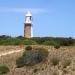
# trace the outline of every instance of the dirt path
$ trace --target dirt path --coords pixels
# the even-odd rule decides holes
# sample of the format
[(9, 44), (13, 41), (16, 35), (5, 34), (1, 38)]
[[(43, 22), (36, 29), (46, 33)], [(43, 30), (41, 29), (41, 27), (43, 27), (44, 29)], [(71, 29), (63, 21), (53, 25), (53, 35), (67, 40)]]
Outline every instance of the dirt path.
[(16, 53), (23, 51), (22, 48), (21, 50), (11, 51), (3, 53), (0, 54), (0, 57), (3, 56), (11, 54)]

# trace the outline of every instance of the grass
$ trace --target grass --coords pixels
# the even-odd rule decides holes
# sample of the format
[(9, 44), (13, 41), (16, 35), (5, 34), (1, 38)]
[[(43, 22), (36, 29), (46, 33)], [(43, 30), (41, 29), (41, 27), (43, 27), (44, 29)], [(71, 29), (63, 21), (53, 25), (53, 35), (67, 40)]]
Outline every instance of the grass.
[[(29, 71), (32, 73), (34, 72), (36, 74), (36, 73), (40, 73), (40, 75), (44, 75), (41, 72), (42, 71), (42, 67), (44, 67), (43, 73), (45, 71), (45, 73), (48, 73), (47, 69), (50, 70), (53, 68), (53, 66), (56, 66), (54, 68), (58, 67), (59, 65), (58, 65), (59, 63), (57, 65), (54, 65), (53, 64), (51, 65), (52, 62), (51, 59), (54, 56), (54, 59), (56, 57), (56, 59), (58, 59), (60, 63), (61, 62), (60, 66), (61, 65), (60, 67), (63, 66), (64, 64), (61, 63), (65, 63), (65, 60), (69, 60), (69, 57), (71, 58), (71, 57), (74, 57), (75, 56), (75, 47), (74, 46), (69, 46), (68, 48), (67, 46), (64, 47), (64, 46), (57, 50), (57, 49), (54, 48), (54, 46), (50, 46), (50, 47), (48, 47), (49, 48), (49, 53), (51, 54), (48, 56), (48, 59), (49, 61), (48, 62), (49, 64), (46, 63), (42, 63), (34, 66), (31, 66), (29, 67), (28, 66), (27, 67), (25, 66), (26, 67), (20, 68), (19, 69), (14, 67), (15, 66), (15, 60), (18, 59), (22, 55), (18, 53), (12, 54), (11, 55), (7, 55), (8, 56), (2, 57), (0, 58), (0, 64), (4, 64), (10, 68), (10, 71), (13, 73), (14, 72), (14, 75), (21, 75), (21, 74), (25, 74), (25, 73), (30, 75), (29, 73)], [(12, 69), (14, 67), (15, 69), (13, 72)], [(47, 48), (47, 46), (43, 46), (44, 48)], [(73, 64), (71, 63), (69, 64), (68, 66), (71, 66), (70, 64)], [(8, 74), (11, 75), (10, 72)], [(5, 47), (3, 49), (5, 50)], [(15, 49), (18, 50), (18, 48)], [(63, 67), (64, 70), (65, 68)], [(59, 58), (61, 59), (59, 60)], [(66, 59), (64, 60), (64, 58)], [(72, 61), (72, 59), (70, 61)], [(11, 48), (11, 45), (10, 48)], [(11, 50), (9, 49), (9, 50)], [(70, 55), (68, 56), (68, 55)], [(2, 62), (2, 61), (4, 61)], [(11, 61), (9, 62), (9, 61)], [(38, 66), (38, 65), (40, 65)], [(48, 67), (48, 66), (50, 66)], [(27, 69), (25, 70), (25, 69)], [(39, 69), (37, 70), (37, 69)], [(68, 70), (67, 71), (68, 72)], [(26, 72), (26, 71), (28, 71)], [(72, 72), (74, 72), (72, 71)], [(37, 47), (38, 47), (38, 46)], [(37, 49), (36, 49), (37, 50)], [(19, 55), (18, 55), (19, 54)], [(2, 60), (1, 60), (2, 59)], [(27, 68), (28, 67), (28, 68)], [(29, 68), (29, 69), (28, 68)], [(60, 68), (59, 68), (60, 69)], [(66, 68), (67, 69), (67, 68)], [(71, 69), (70, 69), (71, 70)], [(2, 75), (2, 74), (1, 75)]]
[(60, 60), (59, 59), (59, 58), (54, 56), (53, 58), (52, 56), (51, 62), (53, 66), (54, 66), (58, 65)]
[(65, 68), (68, 66), (70, 66), (71, 62), (71, 60), (69, 59), (64, 59), (62, 63), (64, 69)]
[(10, 71), (8, 67), (6, 66), (0, 66), (0, 74), (4, 74), (9, 72)]

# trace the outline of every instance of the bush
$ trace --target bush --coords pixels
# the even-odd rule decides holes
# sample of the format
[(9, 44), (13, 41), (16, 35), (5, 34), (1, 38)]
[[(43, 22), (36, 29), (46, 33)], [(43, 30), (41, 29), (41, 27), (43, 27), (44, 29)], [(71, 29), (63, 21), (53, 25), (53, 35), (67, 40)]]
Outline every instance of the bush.
[(51, 45), (51, 42), (50, 41), (46, 41), (42, 43), (45, 45)]
[(46, 41), (42, 43), (45, 45), (57, 46), (61, 44), (60, 43), (55, 41)]
[(69, 38), (65, 39), (64, 37), (64, 41), (63, 39), (61, 45), (66, 46), (70, 46), (74, 44), (74, 40), (71, 38)]
[(34, 45), (38, 44), (34, 41), (29, 39), (27, 39), (23, 41), (23, 44), (26, 45)]
[(10, 71), (8, 67), (4, 66), (0, 66), (0, 74), (4, 74), (9, 72)]
[(38, 50), (34, 50), (26, 52), (26, 53), (25, 57), (24, 55), (25, 65), (31, 66), (39, 63), (45, 59), (46, 59), (47, 55), (48, 57), (48, 52), (44, 51), (46, 50), (40, 49), (36, 49)]
[(53, 57), (51, 60), (52, 65), (56, 66), (57, 65), (59, 64), (59, 59), (57, 57)]
[(24, 51), (23, 56), (21, 58), (17, 59), (16, 63), (18, 67), (21, 67), (25, 65), (26, 66), (32, 66), (41, 62), (45, 60), (46, 60), (46, 59), (48, 55), (48, 51), (44, 49), (40, 48), (36, 48), (38, 49), (28, 50)]
[(34, 69), (33, 71), (35, 74), (38, 70), (39, 69)]
[(59, 46), (54, 46), (55, 49), (59, 49), (61, 47)]
[(12, 39), (4, 39), (0, 40), (0, 45), (19, 45), (21, 41), (20, 39), (10, 38)]
[(25, 63), (24, 62), (24, 58), (22, 57), (20, 57), (16, 60), (17, 68), (23, 67)]
[(30, 46), (28, 46), (24, 49), (27, 50), (32, 50), (32, 47)]
[(71, 64), (71, 60), (69, 59), (64, 59), (63, 63), (62, 61), (63, 68), (65, 68)]

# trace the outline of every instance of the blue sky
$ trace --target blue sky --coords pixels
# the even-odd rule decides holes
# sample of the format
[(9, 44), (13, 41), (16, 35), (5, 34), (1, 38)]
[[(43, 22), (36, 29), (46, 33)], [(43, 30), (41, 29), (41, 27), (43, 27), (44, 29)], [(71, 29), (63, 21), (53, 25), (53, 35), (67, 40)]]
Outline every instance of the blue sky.
[(42, 37), (40, 36), (44, 37), (42, 36), (48, 37), (46, 36), (55, 37), (74, 37), (75, 39), (75, 0), (0, 0), (0, 35), (4, 35), (17, 36), (22, 35), (23, 37), (24, 31), (24, 23), (26, 11), (29, 10), (32, 12), (33, 18), (33, 36), (38, 36)]

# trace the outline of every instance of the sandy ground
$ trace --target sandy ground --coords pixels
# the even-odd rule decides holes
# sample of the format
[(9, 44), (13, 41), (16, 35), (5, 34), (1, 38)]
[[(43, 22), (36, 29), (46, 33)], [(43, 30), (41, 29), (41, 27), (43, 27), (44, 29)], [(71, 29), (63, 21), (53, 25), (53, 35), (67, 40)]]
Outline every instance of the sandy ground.
[[(27, 67), (25, 66), (21, 68), (16, 68), (16, 59), (21, 56), (23, 51), (24, 47), (23, 48), (17, 47), (12, 46), (14, 47), (9, 46), (11, 47), (7, 46), (9, 47), (0, 47), (0, 51), (1, 49), (0, 54), (0, 65), (5, 65), (9, 67), (10, 68), (10, 72), (6, 74), (3, 75), (75, 75), (75, 46), (65, 46), (61, 47), (58, 49), (56, 49), (52, 46), (43, 46), (43, 47), (48, 49), (49, 53), (48, 60), (46, 62), (42, 63), (36, 65), (31, 67)], [(52, 57), (56, 57), (60, 59), (60, 64), (56, 66), (51, 65), (51, 58), (54, 58)], [(71, 64), (65, 68), (63, 68), (63, 64), (61, 63), (66, 59), (70, 59), (71, 60)], [(37, 69), (36, 73), (35, 70), (35, 69)], [(55, 73), (57, 74), (54, 74)]]
[(14, 51), (9, 51), (4, 53), (0, 53), (0, 58), (2, 56), (9, 55), (15, 53), (17, 53), (23, 51), (23, 49), (21, 50), (22, 49), (18, 50), (15, 51), (13, 50)]

